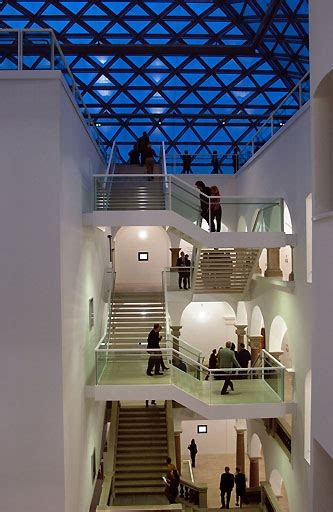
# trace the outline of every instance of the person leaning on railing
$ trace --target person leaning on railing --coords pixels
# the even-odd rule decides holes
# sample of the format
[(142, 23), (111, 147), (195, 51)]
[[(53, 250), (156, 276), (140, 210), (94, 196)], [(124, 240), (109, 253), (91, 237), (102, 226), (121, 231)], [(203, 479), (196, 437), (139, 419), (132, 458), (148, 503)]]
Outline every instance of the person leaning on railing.
[[(210, 187), (207, 187), (202, 181), (198, 181), (194, 184), (200, 192), (200, 214), (203, 219), (209, 224), (209, 198), (205, 196), (211, 196), (211, 191)], [(211, 225), (210, 228), (211, 230)]]

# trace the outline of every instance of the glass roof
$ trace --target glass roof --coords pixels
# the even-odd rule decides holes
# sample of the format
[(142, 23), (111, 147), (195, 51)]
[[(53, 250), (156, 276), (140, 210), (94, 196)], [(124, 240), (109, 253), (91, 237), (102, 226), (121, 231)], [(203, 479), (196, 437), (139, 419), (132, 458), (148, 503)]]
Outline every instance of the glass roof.
[(188, 149), (190, 153), (211, 153), (215, 148), (220, 153), (231, 151), (232, 143), (236, 141), (240, 147), (254, 135), (261, 122), (278, 104), (308, 70), (309, 61), (308, 38), (308, 0), (248, 0), (206, 1), (202, 0), (152, 1), (4, 1), (0, 8), (0, 28), (53, 28), (80, 87), (84, 99), (108, 146), (116, 139), (125, 155), (137, 137), (147, 130), (153, 142), (166, 141), (168, 151)]

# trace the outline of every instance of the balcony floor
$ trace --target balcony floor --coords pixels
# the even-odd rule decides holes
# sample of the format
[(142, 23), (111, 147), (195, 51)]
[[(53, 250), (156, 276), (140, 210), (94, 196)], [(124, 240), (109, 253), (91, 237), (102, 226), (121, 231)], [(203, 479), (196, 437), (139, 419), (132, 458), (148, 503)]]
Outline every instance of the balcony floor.
[[(223, 384), (223, 380), (215, 380), (211, 382), (196, 379), (189, 373), (185, 373), (174, 367), (170, 367), (170, 370), (165, 372), (163, 376), (156, 376), (150, 377), (146, 375), (147, 363), (139, 361), (135, 363), (130, 363), (108, 362), (103, 372), (98, 385), (106, 386), (136, 386), (173, 385), (203, 402), (207, 404), (217, 405), (226, 404), (249, 404), (278, 403), (282, 400), (264, 379), (237, 379), (236, 376), (233, 380), (234, 388), (233, 392), (229, 390), (229, 394), (221, 396), (220, 392)], [(154, 399), (152, 388), (151, 395)], [(276, 385), (276, 378), (273, 383)]]

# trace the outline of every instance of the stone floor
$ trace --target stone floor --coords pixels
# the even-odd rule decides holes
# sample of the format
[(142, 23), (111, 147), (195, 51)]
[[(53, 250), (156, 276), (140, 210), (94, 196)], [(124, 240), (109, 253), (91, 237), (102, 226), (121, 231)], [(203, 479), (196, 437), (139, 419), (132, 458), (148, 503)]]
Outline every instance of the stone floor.
[[(208, 508), (210, 508), (218, 510), (221, 506), (219, 486), (221, 472), (224, 472), (224, 467), (229, 465), (231, 472), (235, 472), (235, 455), (230, 454), (212, 455), (202, 455), (198, 454), (196, 461), (196, 466), (193, 470), (195, 483), (199, 484), (202, 483), (208, 485)], [(289, 512), (288, 502), (285, 491), (284, 486), (282, 488), (282, 495), (279, 500), (281, 509), (281, 512)], [(263, 460), (260, 460), (259, 473), (260, 481), (266, 481), (265, 469)], [(245, 472), (248, 479), (249, 471), (249, 461), (246, 457), (245, 466)], [(235, 493), (233, 493), (231, 499), (231, 506), (235, 506)], [(188, 458), (188, 454), (184, 454), (184, 458)]]

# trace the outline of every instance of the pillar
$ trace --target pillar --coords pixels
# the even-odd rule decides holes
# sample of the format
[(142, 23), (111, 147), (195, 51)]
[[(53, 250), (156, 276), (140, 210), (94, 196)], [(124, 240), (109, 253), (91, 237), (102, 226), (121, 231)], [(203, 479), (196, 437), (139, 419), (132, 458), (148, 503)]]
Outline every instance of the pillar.
[(249, 487), (259, 487), (260, 485), (259, 472), (259, 462), (261, 458), (262, 457), (249, 457), (250, 463), (249, 483)]
[(236, 431), (236, 467), (239, 467), (241, 472), (245, 474), (245, 435), (246, 429), (237, 429), (237, 427), (235, 427)]
[(237, 351), (241, 350), (240, 349), (240, 343), (244, 343), (245, 345), (245, 338), (247, 325), (240, 325), (234, 324), (235, 328), (236, 327), (237, 343)]
[[(178, 340), (180, 337), (180, 331), (182, 327), (183, 326), (170, 326), (171, 331), (171, 335), (175, 337), (175, 338), (173, 338), (172, 337), (173, 349), (179, 351), (179, 342)], [(177, 340), (175, 339), (176, 338), (177, 338)]]
[(263, 337), (264, 336), (261, 335), (257, 336), (248, 336), (249, 346), (250, 344), (251, 350), (251, 366), (253, 366), (256, 361), (256, 360), (262, 349), (263, 345)]
[(181, 466), (182, 468), (181, 459), (181, 443), (180, 436), (181, 432), (176, 432), (174, 433), (175, 445), (176, 463), (176, 467), (179, 473), (180, 475), (181, 473)]
[(171, 267), (176, 267), (177, 265), (177, 260), (179, 256), (180, 247), (176, 248), (170, 248), (171, 254)]
[(267, 268), (265, 271), (265, 277), (277, 277), (282, 278), (282, 271), (280, 267), (280, 248), (268, 248), (267, 251)]
[(289, 281), (294, 281), (294, 248), (293, 246), (289, 246), (291, 247), (291, 267), (292, 267), (291, 271), (289, 275)]

